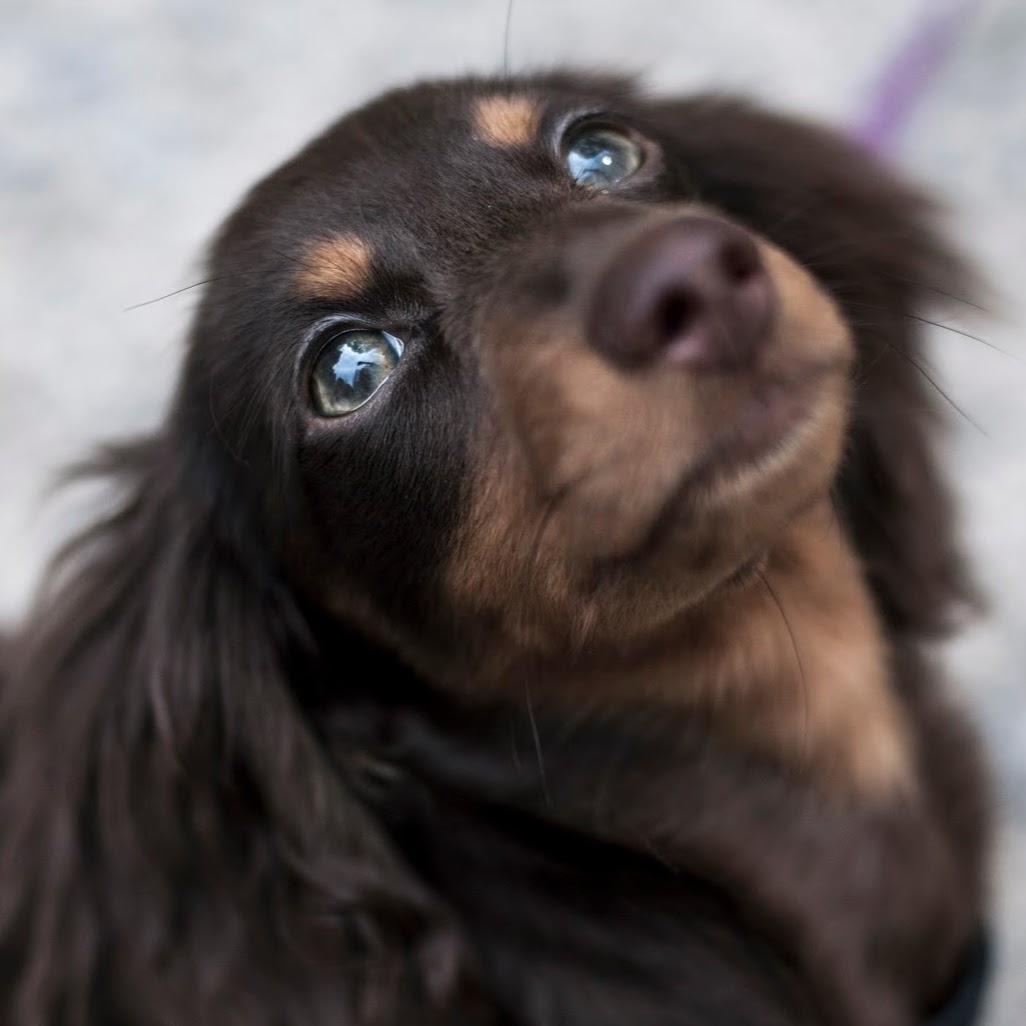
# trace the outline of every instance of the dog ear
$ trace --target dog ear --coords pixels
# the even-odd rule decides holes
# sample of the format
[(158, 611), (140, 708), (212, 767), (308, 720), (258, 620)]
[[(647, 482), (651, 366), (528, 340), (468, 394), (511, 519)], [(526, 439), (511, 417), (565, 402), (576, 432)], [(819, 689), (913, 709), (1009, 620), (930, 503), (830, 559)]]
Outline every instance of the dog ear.
[(839, 506), (851, 532), (882, 613), (892, 633), (941, 634), (955, 626), (958, 612), (976, 600), (955, 540), (953, 507), (937, 465), (940, 390), (923, 358), (919, 310), (943, 300), (967, 299), (973, 283), (963, 264), (934, 230), (934, 207), (863, 150), (834, 132), (718, 96), (654, 104), (653, 127), (664, 146), (668, 173), (680, 194), (710, 204), (769, 238), (809, 269), (835, 298), (855, 334), (858, 352), (852, 430), (838, 485)]
[[(345, 766), (326, 759), (293, 698), (288, 673), (306, 658), (303, 624), (291, 597), (276, 578), (242, 505), (228, 493), (214, 450), (176, 436), (162, 437), (109, 452), (97, 469), (120, 482), (125, 495), (117, 511), (69, 548), (44, 607), (19, 640), (2, 712), (4, 772), (0, 850), (0, 953), (6, 978), (19, 981), (0, 1018), (10, 1024), (146, 1021), (265, 1024), (300, 1021), (315, 1024), (405, 1019), (394, 1007), (421, 1009), (453, 985), (457, 949), (445, 917), (397, 857), (378, 824), (345, 783)], [(423, 1009), (403, 1021), (429, 1021)]]

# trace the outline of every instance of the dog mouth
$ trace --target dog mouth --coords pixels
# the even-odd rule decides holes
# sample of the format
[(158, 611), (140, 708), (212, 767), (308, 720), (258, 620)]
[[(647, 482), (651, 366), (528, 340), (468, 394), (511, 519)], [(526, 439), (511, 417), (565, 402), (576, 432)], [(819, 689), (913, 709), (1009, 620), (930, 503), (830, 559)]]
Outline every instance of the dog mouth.
[(738, 471), (751, 473), (788, 451), (805, 426), (813, 419), (830, 369), (812, 368), (787, 377), (758, 382), (752, 386), (752, 394), (735, 423), (710, 444), (709, 450), (685, 476), (680, 487), (683, 491), (710, 484), (716, 479)]
[[(510, 426), (511, 448), (523, 455), (526, 482), (535, 501), (538, 530), (554, 559), (587, 577), (591, 568), (680, 555), (682, 574), (704, 579), (726, 562), (747, 558), (750, 539), (765, 537), (796, 504), (828, 487), (839, 454), (853, 353), (850, 333), (831, 297), (788, 255), (730, 222), (676, 210), (635, 223), (630, 217), (603, 225), (612, 242), (590, 224), (554, 247), (575, 275), (575, 291), (553, 308), (538, 308), (532, 278), (495, 290), (488, 312), (491, 344), (483, 349), (486, 371)], [(524, 310), (536, 313), (524, 329)]]
[(736, 418), (711, 439), (704, 454), (684, 468), (675, 484), (669, 490), (651, 524), (636, 545), (625, 551), (601, 560), (601, 570), (625, 569), (655, 557), (663, 551), (669, 537), (695, 517), (714, 510), (742, 492), (756, 493), (761, 485), (772, 484), (775, 477), (783, 477), (793, 461), (800, 460), (804, 438), (815, 433), (816, 424), (828, 402), (829, 380), (843, 376), (835, 365), (811, 366), (788, 375), (753, 382)]

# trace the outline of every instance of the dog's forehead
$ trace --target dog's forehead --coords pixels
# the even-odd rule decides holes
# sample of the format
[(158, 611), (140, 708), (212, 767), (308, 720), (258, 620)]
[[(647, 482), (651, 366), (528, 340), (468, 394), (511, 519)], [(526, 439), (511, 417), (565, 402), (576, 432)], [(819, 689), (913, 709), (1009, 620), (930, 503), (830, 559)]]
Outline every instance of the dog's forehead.
[(335, 274), (342, 286), (356, 287), (373, 269), (404, 273), (443, 273), (447, 265), (466, 267), (468, 254), (488, 249), (498, 237), (516, 233), (534, 213), (567, 199), (571, 188), (559, 155), (559, 129), (578, 112), (601, 108), (610, 99), (597, 82), (574, 88), (568, 84), (528, 79), (513, 81), (462, 81), (428, 84), (390, 93), (343, 118), (292, 162), (294, 191), (286, 197), (292, 231), (301, 224), (299, 292), (323, 291)]
[(527, 87), (500, 91), (422, 88), (389, 95), (341, 120), (323, 140), (321, 180), (338, 198), (336, 217), (352, 229), (394, 235), (413, 229), (422, 247), (460, 234), (461, 227), (473, 224), (477, 234), (501, 208), (513, 206), (535, 185), (555, 178), (545, 132), (552, 104)]

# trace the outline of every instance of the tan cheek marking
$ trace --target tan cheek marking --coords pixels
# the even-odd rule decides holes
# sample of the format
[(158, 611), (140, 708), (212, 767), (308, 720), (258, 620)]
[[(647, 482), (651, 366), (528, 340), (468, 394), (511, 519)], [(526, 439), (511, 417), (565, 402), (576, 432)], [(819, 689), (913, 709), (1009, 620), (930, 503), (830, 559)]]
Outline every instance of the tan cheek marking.
[[(525, 514), (524, 489), (503, 483), (505, 474), (485, 475), (479, 483), (474, 508), (448, 572), (448, 591), (459, 606), (496, 615), (502, 623), (471, 689), (514, 694), (525, 673), (519, 665), (524, 649), (543, 657), (547, 649), (556, 655), (554, 665), (528, 663), (537, 698), (574, 715), (661, 706), (699, 715), (713, 732), (779, 763), (831, 794), (875, 803), (915, 794), (914, 747), (905, 714), (891, 687), (886, 644), (857, 561), (826, 502), (798, 523), (752, 581), (725, 591), (690, 616), (690, 625), (654, 640), (651, 658), (622, 665), (613, 652), (593, 663), (581, 648), (576, 669), (569, 673), (560, 649), (569, 635), (583, 641), (602, 625), (543, 544), (526, 577), (520, 516)], [(631, 610), (622, 608), (613, 619), (629, 635), (643, 626), (629, 623)]]
[(702, 682), (690, 694), (682, 696), (676, 684), (677, 701), (708, 710), (713, 724), (744, 746), (768, 754), (833, 793), (883, 801), (915, 791), (911, 735), (902, 708), (892, 689), (885, 640), (858, 562), (827, 500), (796, 523), (753, 581), (740, 592), (723, 594), (698, 618), (697, 643), (685, 659), (691, 682)]
[(495, 619), (499, 638), (493, 638), (491, 658), (502, 665), (508, 654), (502, 651), (511, 645), (532, 650), (548, 648), (553, 640), (574, 632), (573, 623), (579, 606), (558, 554), (550, 551), (551, 536), (539, 530), (544, 514), (522, 459), (495, 437), (481, 442), (469, 501), (445, 575), (448, 600), (474, 617), (483, 610)]
[(783, 343), (781, 347), (791, 359), (803, 351), (823, 359), (835, 357), (840, 361), (854, 359), (854, 344), (850, 332), (833, 300), (810, 274), (789, 255), (764, 239), (758, 239), (759, 250), (779, 297), (782, 316), (775, 332)]
[(741, 644), (736, 639), (724, 654), (721, 680), (758, 681), (776, 681), (765, 696), (751, 695), (752, 704), (740, 702), (727, 722), (729, 730), (759, 746), (784, 752), (786, 761), (806, 768), (833, 789), (867, 798), (887, 798), (915, 788), (910, 736), (904, 714), (890, 686), (886, 646), (858, 561), (838, 525), (834, 513), (826, 502), (809, 514), (763, 571), (761, 603), (748, 619)]
[(701, 434), (692, 387), (684, 377), (664, 374), (658, 367), (648, 373), (624, 376), (589, 347), (575, 319), (555, 313), (523, 328), (509, 326), (509, 335), (516, 338), (514, 345), (494, 347), (486, 359), (512, 437), (517, 439), (531, 475), (525, 486), (546, 501), (561, 496), (546, 512), (546, 540), (558, 540), (570, 558), (617, 558), (641, 543)]
[(527, 145), (535, 139), (541, 114), (533, 101), (523, 96), (492, 96), (478, 99), (474, 104), (473, 117), (474, 134), (476, 138), (496, 147), (508, 148)]
[(302, 260), (301, 267), (295, 279), (296, 288), (300, 295), (311, 298), (331, 298), (352, 297), (366, 287), (369, 281), (373, 257), (373, 252), (369, 245), (356, 236), (346, 234), (319, 241), (310, 246)]

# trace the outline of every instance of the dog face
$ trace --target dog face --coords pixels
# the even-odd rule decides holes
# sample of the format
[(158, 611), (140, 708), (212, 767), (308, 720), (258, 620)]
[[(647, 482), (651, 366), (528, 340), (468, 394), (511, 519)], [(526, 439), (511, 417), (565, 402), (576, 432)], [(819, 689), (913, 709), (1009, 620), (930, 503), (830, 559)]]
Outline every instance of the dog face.
[(886, 636), (941, 632), (966, 589), (945, 492), (934, 465), (930, 408), (911, 315), (925, 290), (962, 291), (961, 267), (927, 227), (925, 202), (837, 135), (719, 98), (651, 102), (616, 80), (560, 75), (511, 81), (467, 80), (393, 92), (345, 118), (252, 191), (219, 234), (169, 435), (191, 478), (185, 493), (210, 496), (210, 512), (182, 514), (242, 553), (231, 558), (286, 586), (304, 610), (397, 656), (435, 686), (470, 694), (522, 695), (523, 681), (566, 713), (670, 706), (714, 717), (713, 731), (847, 791), (893, 794), (912, 778), (909, 732), (887, 682)]
[[(188, 378), (194, 391), (209, 394), (214, 418), (257, 496), (281, 495), (273, 512), (289, 572), (312, 597), (444, 675), (471, 674), (506, 646), (547, 655), (644, 638), (758, 561), (791, 518), (826, 494), (836, 474), (849, 407), (854, 346), (830, 292), (781, 247), (714, 201), (675, 152), (664, 109), (636, 100), (620, 83), (551, 79), (430, 86), (390, 95), (345, 119), (254, 191), (219, 239)], [(283, 528), (283, 505), (304, 527)]]

